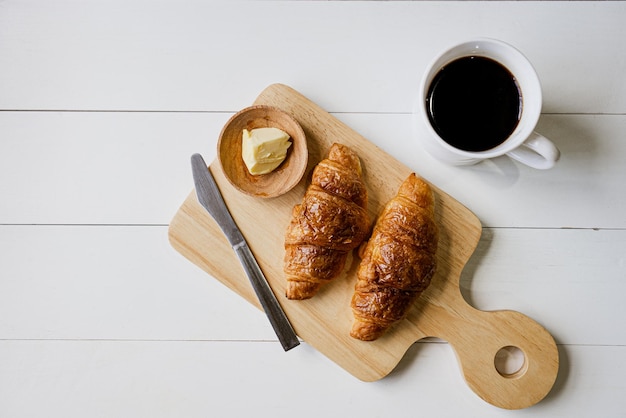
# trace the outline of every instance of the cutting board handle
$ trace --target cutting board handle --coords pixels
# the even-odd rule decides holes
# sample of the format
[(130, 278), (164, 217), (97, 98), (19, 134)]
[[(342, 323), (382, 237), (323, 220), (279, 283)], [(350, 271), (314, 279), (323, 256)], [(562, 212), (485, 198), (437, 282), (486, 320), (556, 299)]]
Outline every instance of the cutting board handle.
[[(491, 311), (480, 311), (463, 302), (456, 307), (462, 307), (449, 317), (444, 326), (437, 330), (436, 335), (448, 341), (455, 351), (464, 377), (467, 383), (474, 392), (486, 401), (496, 406), (507, 409), (519, 409), (534, 405), (546, 396), (553, 386), (558, 372), (559, 358), (556, 344), (550, 333), (534, 320), (518, 312), (509, 310)], [(496, 357), (510, 350), (516, 351), (524, 357), (519, 370), (514, 371), (498, 370)], [(469, 329), (473, 332), (462, 332)]]

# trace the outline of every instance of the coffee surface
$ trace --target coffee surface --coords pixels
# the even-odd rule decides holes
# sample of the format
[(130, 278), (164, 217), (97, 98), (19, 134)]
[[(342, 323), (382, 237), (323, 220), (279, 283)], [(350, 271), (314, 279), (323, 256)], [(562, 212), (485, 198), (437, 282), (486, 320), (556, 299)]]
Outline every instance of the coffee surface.
[(440, 137), (456, 148), (468, 151), (484, 151), (494, 148), (506, 140), (515, 129), (521, 116), (522, 104), (521, 92), (515, 78), (507, 68), (492, 59), (476, 56), (468, 56), (453, 61), (442, 68), (435, 76), (429, 88), (426, 101), (426, 106), (431, 124)]

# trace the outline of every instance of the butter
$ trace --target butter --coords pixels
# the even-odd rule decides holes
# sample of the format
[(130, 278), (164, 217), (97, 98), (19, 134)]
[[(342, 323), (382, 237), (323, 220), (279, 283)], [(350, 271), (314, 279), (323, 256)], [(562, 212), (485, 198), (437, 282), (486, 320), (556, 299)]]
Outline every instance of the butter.
[(242, 139), (242, 157), (249, 172), (253, 175), (267, 174), (277, 168), (283, 162), (286, 157), (287, 151), (291, 144), (289, 135), (285, 132), (277, 128), (270, 127), (268, 128), (257, 128), (250, 131), (244, 128)]

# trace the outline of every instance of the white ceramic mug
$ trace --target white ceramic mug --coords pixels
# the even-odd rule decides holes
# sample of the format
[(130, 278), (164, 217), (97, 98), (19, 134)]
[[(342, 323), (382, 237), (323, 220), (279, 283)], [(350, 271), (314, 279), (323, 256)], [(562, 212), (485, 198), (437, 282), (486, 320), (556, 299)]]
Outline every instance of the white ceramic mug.
[[(548, 169), (553, 167), (561, 154), (552, 141), (534, 131), (541, 112), (542, 100), (542, 90), (537, 74), (528, 59), (514, 47), (501, 41), (484, 38), (480, 38), (451, 47), (435, 58), (427, 68), (421, 83), (415, 113), (417, 118), (416, 122), (424, 128), (417, 137), (428, 152), (441, 161), (455, 165), (469, 165), (491, 158), (506, 155), (528, 166), (539, 169)], [(493, 148), (483, 151), (468, 151), (454, 147), (442, 139), (430, 122), (427, 99), (432, 81), (444, 66), (460, 58), (469, 56), (478, 56), (492, 59), (504, 66), (514, 77), (521, 95), (521, 111), (517, 125), (511, 134), (501, 143)]]

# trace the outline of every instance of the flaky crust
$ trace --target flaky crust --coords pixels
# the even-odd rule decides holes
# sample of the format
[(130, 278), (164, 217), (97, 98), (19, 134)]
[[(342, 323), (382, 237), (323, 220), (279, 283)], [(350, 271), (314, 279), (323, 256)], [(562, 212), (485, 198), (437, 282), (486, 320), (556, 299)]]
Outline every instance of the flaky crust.
[(308, 188), (301, 204), (294, 206), (292, 213), (292, 218), (285, 235), (285, 247), (284, 270), (288, 283), (286, 295), (289, 299), (307, 299), (313, 296), (321, 286), (339, 275), (343, 269), (349, 251), (359, 246), (367, 236), (370, 224), (367, 212), (367, 192), (363, 182), (361, 165), (358, 156), (349, 148), (340, 144), (332, 144), (328, 157), (320, 162), (313, 171), (311, 184)]
[(388, 202), (378, 219), (371, 237), (362, 254), (362, 259), (357, 274), (357, 281), (351, 304), (355, 319), (350, 335), (355, 338), (367, 341), (376, 340), (394, 323), (404, 318), (417, 297), (428, 287), (436, 268), (436, 256), (438, 233), (434, 215), (434, 197), (430, 186), (412, 173), (402, 184), (396, 196)]

